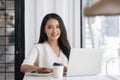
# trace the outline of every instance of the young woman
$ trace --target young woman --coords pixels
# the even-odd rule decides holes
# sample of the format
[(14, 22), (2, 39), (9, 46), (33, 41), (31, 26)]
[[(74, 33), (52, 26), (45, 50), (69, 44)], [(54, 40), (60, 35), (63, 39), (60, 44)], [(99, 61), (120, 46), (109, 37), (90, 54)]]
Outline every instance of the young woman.
[(25, 72), (33, 70), (40, 72), (51, 72), (53, 67), (53, 63), (64, 63), (62, 64), (66, 67), (64, 67), (64, 71), (67, 71), (67, 67), (66, 69), (68, 62), (70, 50), (71, 48), (67, 38), (67, 35), (64, 23), (63, 22), (63, 21), (60, 16), (54, 13), (49, 13), (51, 14), (47, 14), (43, 19), (41, 26), (40, 37), (38, 42), (39, 43), (35, 45), (30, 54), (26, 57), (21, 66), (21, 72)]

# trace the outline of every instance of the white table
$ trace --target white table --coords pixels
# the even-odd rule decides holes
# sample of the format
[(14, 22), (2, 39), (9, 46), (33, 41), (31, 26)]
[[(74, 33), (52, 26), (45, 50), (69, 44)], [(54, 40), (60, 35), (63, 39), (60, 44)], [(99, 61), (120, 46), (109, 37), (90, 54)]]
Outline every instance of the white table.
[(120, 75), (118, 75), (114, 76), (116, 75), (112, 76), (99, 75), (89, 76), (81, 76), (67, 77), (59, 78), (55, 78), (52, 76), (47, 76), (33, 75), (29, 75), (27, 74), (25, 75), (23, 80), (120, 80)]

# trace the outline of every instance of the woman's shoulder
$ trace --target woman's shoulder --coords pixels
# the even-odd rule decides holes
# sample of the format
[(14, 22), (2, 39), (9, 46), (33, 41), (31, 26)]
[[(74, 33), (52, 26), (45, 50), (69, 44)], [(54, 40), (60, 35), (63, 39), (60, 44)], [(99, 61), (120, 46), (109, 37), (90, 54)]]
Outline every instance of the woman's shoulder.
[(44, 49), (45, 42), (41, 43), (39, 43), (35, 44), (34, 49), (40, 51), (41, 55), (43, 53)]
[(35, 47), (43, 47), (43, 43), (37, 43), (36, 45), (35, 43)]
[(39, 43), (35, 44), (35, 47), (38, 47), (41, 48), (39, 47), (43, 48), (46, 43), (47, 42), (42, 42), (44, 43)]

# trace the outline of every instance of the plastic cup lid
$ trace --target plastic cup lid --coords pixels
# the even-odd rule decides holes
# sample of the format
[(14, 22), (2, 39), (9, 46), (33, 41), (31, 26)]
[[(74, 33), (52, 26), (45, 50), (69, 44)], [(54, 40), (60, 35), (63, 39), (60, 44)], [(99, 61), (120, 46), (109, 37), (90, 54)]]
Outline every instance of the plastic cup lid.
[(54, 63), (53, 66), (63, 66), (63, 64), (61, 63)]

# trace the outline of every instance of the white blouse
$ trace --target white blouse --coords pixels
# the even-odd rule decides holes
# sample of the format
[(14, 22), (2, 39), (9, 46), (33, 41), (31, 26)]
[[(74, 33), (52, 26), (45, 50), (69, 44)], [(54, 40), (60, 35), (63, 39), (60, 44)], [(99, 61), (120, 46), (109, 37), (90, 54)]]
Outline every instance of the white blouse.
[(36, 44), (32, 50), (25, 59), (22, 64), (22, 65), (25, 64), (33, 65), (37, 65), (41, 67), (49, 68), (53, 68), (53, 63), (55, 62), (59, 63), (63, 63), (63, 65), (67, 67), (68, 61), (67, 57), (66, 57), (61, 50), (59, 57), (56, 55), (50, 46), (47, 42), (45, 42), (41, 44)]

